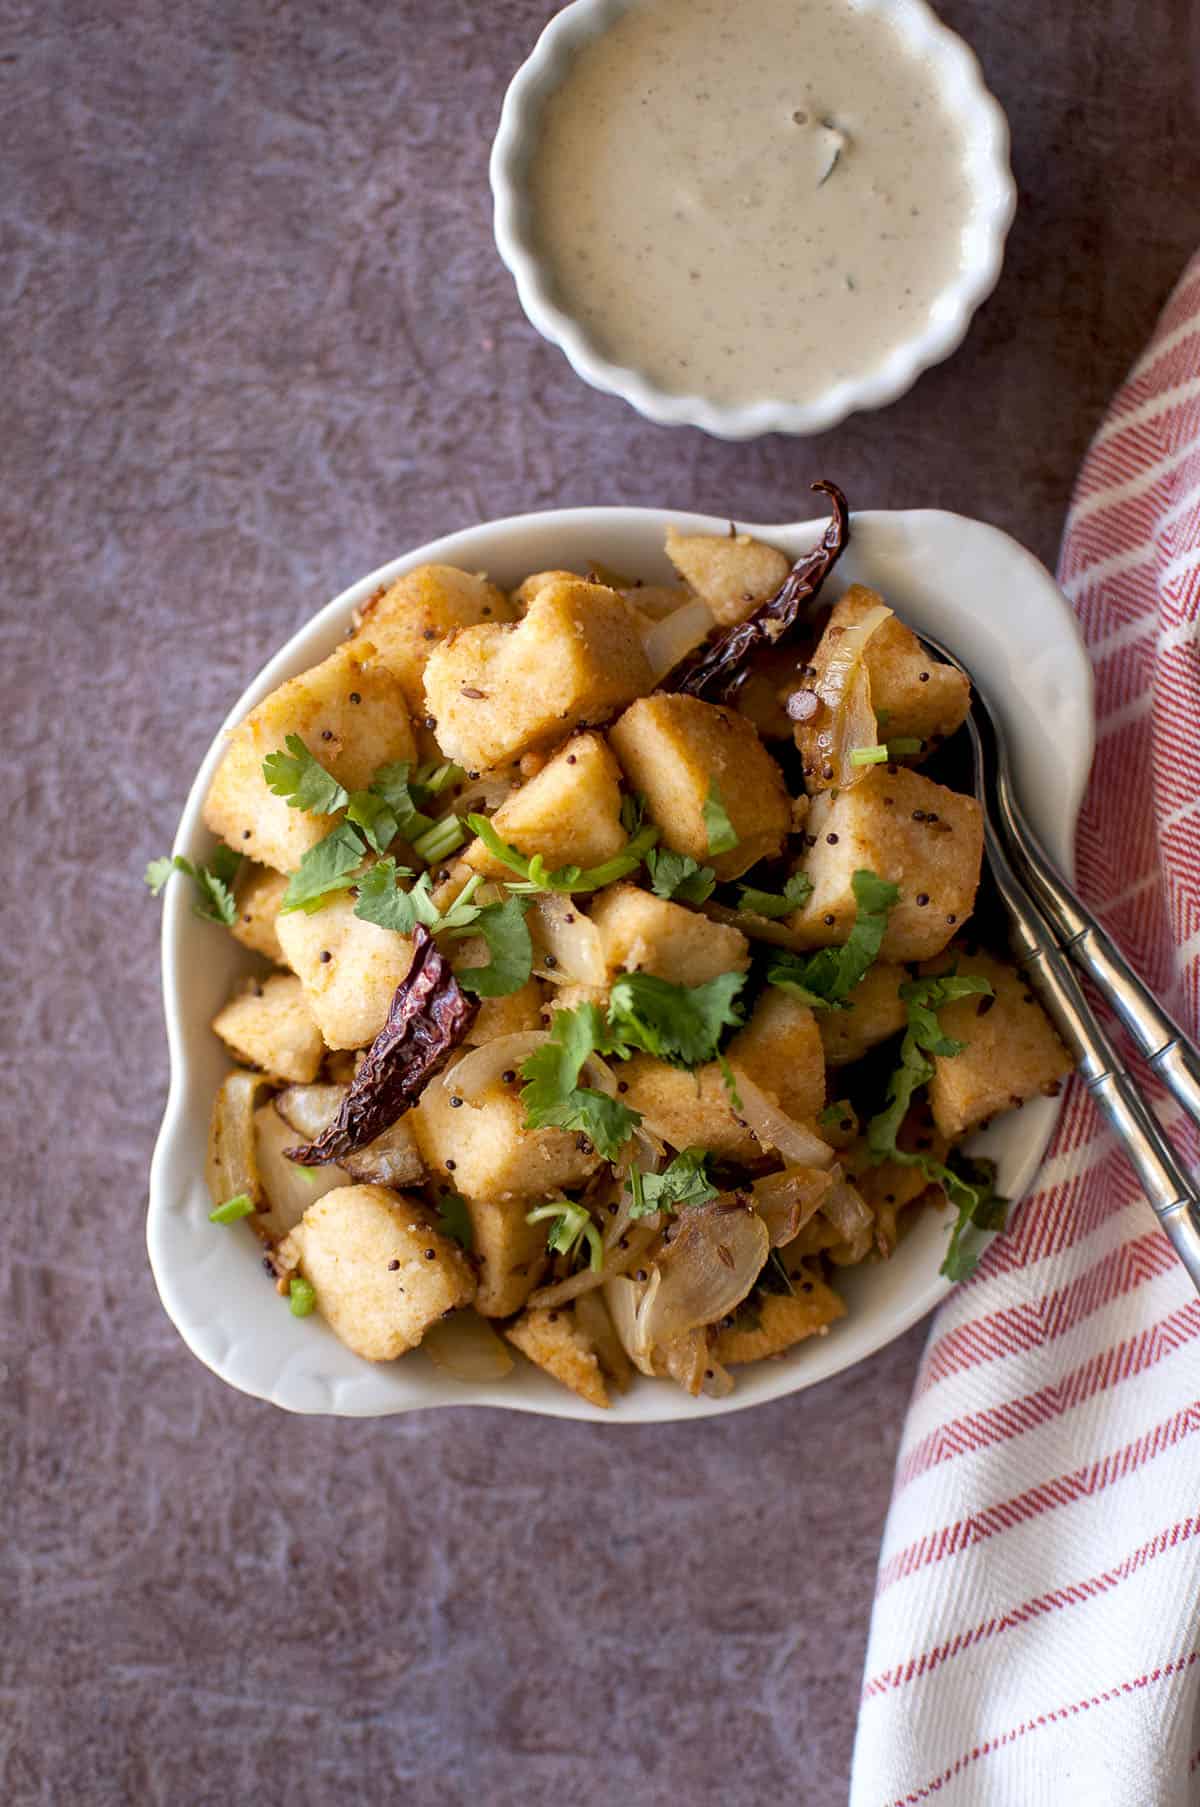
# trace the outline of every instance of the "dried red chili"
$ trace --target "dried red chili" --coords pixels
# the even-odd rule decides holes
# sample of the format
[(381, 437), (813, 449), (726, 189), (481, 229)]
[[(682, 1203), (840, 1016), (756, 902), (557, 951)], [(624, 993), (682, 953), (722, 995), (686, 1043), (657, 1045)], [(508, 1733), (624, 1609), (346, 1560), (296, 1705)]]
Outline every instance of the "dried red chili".
[(833, 513), (819, 544), (795, 563), (779, 590), (744, 621), (718, 634), (666, 677), (660, 689), (719, 700), (727, 699), (742, 675), (751, 654), (782, 639), (799, 621), (802, 609), (814, 599), (850, 540), (849, 510), (845, 496), (835, 484), (820, 479), (810, 487), (829, 496)]
[(409, 973), (396, 989), (385, 1025), (362, 1060), (336, 1117), (311, 1145), (286, 1150), (287, 1158), (307, 1166), (327, 1164), (374, 1141), (415, 1103), (424, 1088), (463, 1040), (479, 1009), (478, 1002), (465, 996), (428, 929), (418, 924), (413, 934), (414, 951)]

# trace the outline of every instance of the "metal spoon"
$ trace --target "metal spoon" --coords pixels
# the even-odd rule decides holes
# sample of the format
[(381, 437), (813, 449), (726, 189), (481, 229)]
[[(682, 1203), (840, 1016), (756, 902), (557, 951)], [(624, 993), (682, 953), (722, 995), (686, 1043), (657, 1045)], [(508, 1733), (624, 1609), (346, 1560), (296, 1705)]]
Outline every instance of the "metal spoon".
[(968, 677), (974, 702), (965, 722), (974, 755), (975, 793), (984, 811), (985, 846), (993, 878), (1012, 920), (1018, 956), (1075, 1056), (1086, 1085), (1123, 1143), (1153, 1208), (1195, 1286), (1200, 1293), (1200, 1195), (1085, 996), (1067, 957), (1086, 970), (1189, 1116), (1200, 1123), (1200, 1051), (1153, 997), (1085, 906), (1053, 866), (1017, 803), (1003, 730), (972, 674), (943, 644), (924, 633), (920, 637), (930, 651)]

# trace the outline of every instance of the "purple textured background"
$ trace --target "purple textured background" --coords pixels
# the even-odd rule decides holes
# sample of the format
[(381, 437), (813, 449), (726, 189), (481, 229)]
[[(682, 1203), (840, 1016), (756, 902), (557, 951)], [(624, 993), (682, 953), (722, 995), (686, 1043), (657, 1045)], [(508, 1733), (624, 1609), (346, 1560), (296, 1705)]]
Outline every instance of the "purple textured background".
[(265, 656), (334, 591), (403, 548), (482, 517), (542, 506), (645, 500), (765, 519), (795, 517), (811, 475), (836, 476), (858, 506), (942, 505), (995, 520), (1051, 561), (1079, 454), (1200, 230), (1196, 8), (1184, 0), (953, 1), (940, 9), (974, 44), (1012, 120), (1022, 204), (1003, 281), (962, 352), (894, 408), (807, 444), (775, 438), (739, 448), (652, 426), (582, 387), (525, 323), (491, 245), (486, 159), (505, 81), (552, 10), (543, 0), (167, 4), (167, 0), (1, 0), (0, 17), (0, 289), (6, 308), (0, 475), (5, 580), (0, 658), (6, 874), (0, 1003), (10, 1059), (0, 1350), (0, 1789), (7, 1804), (401, 1801), (425, 1804), (836, 1802), (844, 1798), (873, 1575), (895, 1448), (923, 1330), (815, 1393), (711, 1425), (617, 1432), (466, 1409), (387, 1423), (291, 1420), (225, 1389), (189, 1358), (158, 1306), (142, 1249), (145, 1172), (167, 1081), (157, 988), (156, 910), (139, 891), (144, 859), (167, 848), (187, 782), (223, 711)]

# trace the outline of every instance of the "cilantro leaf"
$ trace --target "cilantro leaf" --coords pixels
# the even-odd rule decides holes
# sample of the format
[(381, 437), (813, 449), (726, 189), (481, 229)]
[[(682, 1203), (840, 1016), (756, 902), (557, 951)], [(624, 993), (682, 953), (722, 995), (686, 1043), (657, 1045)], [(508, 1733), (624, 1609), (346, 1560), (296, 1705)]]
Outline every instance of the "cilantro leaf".
[(896, 1145), (896, 1138), (917, 1090), (934, 1075), (931, 1056), (953, 1056), (962, 1051), (963, 1044), (943, 1035), (935, 1013), (945, 1004), (965, 995), (992, 993), (990, 983), (979, 975), (943, 975), (904, 983), (899, 989), (908, 1009), (908, 1027), (901, 1043), (899, 1064), (890, 1077), (885, 1107), (871, 1119), (867, 1131), (868, 1148), (875, 1160), (896, 1159), (915, 1165)]
[(414, 780), (411, 762), (402, 761), (386, 764), (375, 771), (368, 788), (390, 808), (397, 822), (397, 832), (410, 842), (433, 825), (433, 819), (421, 811), (418, 803), (433, 793), (428, 785), (422, 786)]
[(830, 1001), (805, 983), (809, 966), (812, 956), (800, 956), (783, 951), (771, 955), (766, 968), (765, 976), (768, 983), (787, 992), (814, 1010), (831, 1008)]
[(965, 1279), (974, 1268), (978, 1252), (963, 1240), (970, 1229), (1002, 1228), (1008, 1203), (994, 1192), (994, 1168), (990, 1163), (974, 1162), (973, 1169), (961, 1155), (944, 1164), (923, 1151), (901, 1149), (896, 1141), (916, 1091), (934, 1076), (933, 1057), (955, 1057), (966, 1045), (942, 1033), (936, 1011), (954, 999), (974, 994), (991, 995), (992, 987), (982, 975), (946, 975), (916, 980), (901, 986), (900, 994), (907, 1004), (909, 1023), (901, 1044), (899, 1064), (890, 1078), (885, 1106), (867, 1125), (867, 1149), (876, 1165), (886, 1160), (920, 1168), (931, 1184), (940, 1184), (958, 1213), (940, 1272), (952, 1280)]
[(745, 973), (725, 973), (696, 987), (675, 984), (645, 972), (622, 973), (611, 987), (608, 1019), (620, 1042), (677, 1065), (692, 1068), (715, 1059), (722, 1030), (741, 1021), (734, 1001), (745, 982)]
[(968, 1237), (969, 1230), (996, 1231), (1005, 1227), (1009, 1201), (995, 1192), (995, 1163), (979, 1158), (969, 1158), (955, 1151), (939, 1176), (949, 1201), (956, 1209), (958, 1214), (949, 1239), (940, 1272), (953, 1281), (965, 1280), (975, 1270), (981, 1250), (975, 1239)]
[(664, 848), (652, 848), (647, 852), (645, 861), (651, 880), (651, 889), (659, 898), (697, 904), (707, 901), (716, 884), (716, 875), (711, 867), (700, 865), (693, 857)]
[(305, 853), (297, 870), (290, 875), (280, 913), (301, 909), (310, 914), (320, 909), (333, 893), (346, 889), (358, 882), (354, 875), (364, 859), (365, 847), (353, 825), (343, 822)]
[(145, 880), (153, 896), (158, 896), (172, 873), (178, 871), (191, 879), (195, 888), (192, 911), (199, 918), (232, 927), (238, 913), (232, 891), (232, 881), (243, 859), (241, 854), (220, 843), (211, 855), (211, 864), (198, 866), (184, 856), (178, 855), (157, 859), (146, 865)]
[(262, 760), (263, 776), (271, 792), (286, 799), (290, 807), (316, 814), (333, 814), (349, 802), (349, 794), (312, 754), (300, 735), (288, 734), (285, 743), (288, 752), (276, 751)]
[(591, 1003), (556, 1012), (548, 1040), (524, 1061), (520, 1070), (525, 1083), (521, 1096), (526, 1111), (525, 1128), (555, 1127), (585, 1133), (604, 1160), (616, 1160), (622, 1146), (642, 1119), (640, 1114), (602, 1092), (578, 1085), (584, 1062), (593, 1052), (613, 1051), (599, 1007)]
[(372, 789), (351, 793), (347, 807), (347, 819), (359, 827), (372, 850), (379, 855), (384, 855), (399, 832), (399, 822), (389, 803)]
[(365, 920), (403, 935), (411, 935), (419, 922), (435, 933), (450, 931), (464, 932), (476, 923), (482, 907), (473, 904), (472, 899), (484, 879), (476, 874), (464, 887), (455, 901), (443, 914), (432, 898), (432, 881), (428, 871), (421, 873), (407, 891), (397, 888), (397, 879), (411, 876), (411, 868), (396, 865), (394, 858), (388, 857), (368, 868), (357, 881), (360, 896), (354, 913)]
[(202, 919), (214, 921), (229, 927), (235, 922), (237, 913), (235, 900), (229, 883), (221, 877), (215, 868), (202, 866), (193, 875), (198, 888), (198, 895), (193, 904), (193, 912)]
[(436, 1228), (444, 1235), (452, 1239), (469, 1251), (473, 1245), (473, 1228), (466, 1200), (462, 1195), (454, 1191), (446, 1191), (441, 1194), (437, 1204)]
[(699, 1148), (687, 1148), (677, 1155), (661, 1173), (642, 1173), (637, 1167), (633, 1167), (626, 1189), (634, 1194), (629, 1216), (635, 1220), (658, 1211), (675, 1211), (688, 1206), (704, 1204), (718, 1195), (718, 1188), (713, 1185), (707, 1174), (709, 1151)]
[(773, 955), (766, 968), (767, 982), (788, 991), (816, 1008), (840, 1004), (862, 979), (877, 959), (886, 931), (889, 912), (899, 899), (899, 888), (864, 868), (853, 873), (852, 886), (857, 906), (856, 920), (844, 945), (821, 948), (807, 957), (784, 952)]
[(563, 1199), (538, 1206), (526, 1213), (526, 1222), (532, 1224), (550, 1219), (551, 1223), (547, 1238), (547, 1250), (571, 1257), (578, 1253), (585, 1242), (589, 1251), (588, 1266), (595, 1272), (602, 1271), (604, 1260), (603, 1242), (599, 1229), (584, 1206)]
[(397, 878), (411, 876), (411, 869), (398, 865), (393, 857), (385, 857), (366, 869), (358, 881), (359, 894), (354, 913), (358, 917), (377, 926), (404, 935), (411, 935), (419, 917), (412, 893), (397, 889)]
[(204, 869), (221, 885), (229, 885), (236, 875), (243, 861), (243, 854), (219, 842), (211, 855), (208, 867)]
[(707, 848), (710, 855), (718, 855), (736, 848), (739, 843), (739, 838), (724, 806), (722, 796), (716, 780), (712, 779), (709, 784), (707, 796), (702, 811), (707, 840)]
[(807, 901), (813, 890), (812, 880), (805, 874), (797, 872), (788, 878), (781, 893), (772, 893), (752, 887), (742, 886), (739, 900), (738, 908), (770, 919), (781, 918), (802, 907)]
[(461, 987), (481, 997), (499, 997), (511, 994), (527, 982), (531, 974), (533, 955), (531, 936), (524, 919), (529, 900), (510, 896), (505, 900), (480, 909), (471, 929), (485, 938), (491, 957), (488, 965), (459, 969), (456, 976)]
[(519, 876), (517, 883), (508, 881), (509, 890), (520, 893), (558, 892), (573, 893), (600, 889), (636, 870), (658, 838), (658, 831), (651, 827), (642, 828), (616, 856), (599, 866), (587, 869), (570, 865), (548, 872), (541, 855), (526, 856), (500, 836), (488, 818), (474, 813), (467, 816), (467, 824), (494, 857)]

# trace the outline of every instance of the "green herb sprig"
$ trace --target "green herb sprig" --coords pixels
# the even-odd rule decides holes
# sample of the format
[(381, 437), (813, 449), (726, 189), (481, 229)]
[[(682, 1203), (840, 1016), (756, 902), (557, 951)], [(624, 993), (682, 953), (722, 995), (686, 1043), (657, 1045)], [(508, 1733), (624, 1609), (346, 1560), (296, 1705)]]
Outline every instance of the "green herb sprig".
[(868, 1151), (875, 1164), (888, 1160), (920, 1169), (932, 1184), (941, 1184), (957, 1214), (940, 1272), (952, 1280), (966, 1279), (973, 1270), (979, 1255), (968, 1237), (971, 1229), (990, 1230), (1002, 1227), (1008, 1204), (994, 1190), (994, 1169), (989, 1162), (969, 1164), (963, 1156), (942, 1163), (924, 1151), (899, 1148), (897, 1138), (917, 1091), (935, 1075), (934, 1058), (955, 1058), (967, 1044), (943, 1034), (936, 1014), (942, 1006), (968, 995), (993, 995), (989, 981), (980, 975), (946, 975), (910, 981), (899, 988), (908, 1010), (908, 1025), (901, 1045), (898, 1065), (890, 1077), (885, 1107), (868, 1122), (866, 1138)]
[(629, 1216), (634, 1220), (659, 1212), (676, 1212), (690, 1206), (699, 1206), (718, 1196), (718, 1189), (708, 1176), (709, 1151), (699, 1148), (689, 1148), (682, 1151), (659, 1173), (642, 1172), (636, 1165), (631, 1170), (625, 1189), (632, 1194)]
[(197, 865), (182, 855), (168, 856), (150, 861), (145, 870), (145, 881), (153, 896), (158, 896), (173, 873), (178, 872), (192, 879), (195, 890), (192, 908), (197, 917), (229, 927), (236, 921), (237, 911), (232, 885), (243, 858), (241, 854), (220, 843), (210, 857), (210, 863)]
[(798, 872), (789, 876), (781, 893), (773, 893), (753, 887), (742, 886), (738, 904), (738, 909), (770, 919), (782, 918), (803, 907), (813, 892), (813, 883), (807, 874)]
[(766, 968), (766, 981), (793, 994), (812, 1007), (818, 1009), (840, 1006), (878, 958), (891, 910), (899, 900), (899, 887), (862, 868), (853, 873), (852, 886), (857, 908), (855, 922), (844, 945), (821, 948), (807, 957), (784, 951), (773, 955)]

